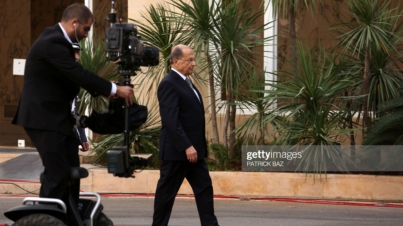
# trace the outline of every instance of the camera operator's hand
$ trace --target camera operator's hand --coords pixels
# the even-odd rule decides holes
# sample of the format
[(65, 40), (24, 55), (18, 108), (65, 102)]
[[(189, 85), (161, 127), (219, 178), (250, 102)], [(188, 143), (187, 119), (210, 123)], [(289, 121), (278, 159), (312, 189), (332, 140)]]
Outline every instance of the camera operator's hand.
[(132, 104), (133, 102), (133, 98), (134, 92), (132, 87), (128, 86), (117, 86), (116, 94), (117, 96), (122, 98), (125, 99), (126, 105), (128, 106)]
[(88, 142), (85, 142), (81, 143), (82, 148), (81, 151), (85, 152), (89, 150), (89, 143)]

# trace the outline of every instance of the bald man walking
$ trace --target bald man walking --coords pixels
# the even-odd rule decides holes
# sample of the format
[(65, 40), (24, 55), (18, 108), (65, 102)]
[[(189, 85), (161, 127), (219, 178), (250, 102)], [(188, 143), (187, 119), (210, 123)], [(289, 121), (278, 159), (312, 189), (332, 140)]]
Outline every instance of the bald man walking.
[(190, 81), (189, 77), (193, 72), (195, 65), (194, 51), (189, 47), (185, 45), (178, 45), (173, 48), (170, 56), (171, 70), (161, 82), (158, 88), (158, 98), (162, 123), (162, 127), (160, 137), (160, 144), (159, 159), (162, 160), (160, 171), (160, 178), (157, 185), (155, 197), (153, 221), (153, 226), (164, 226), (168, 225), (169, 220), (176, 195), (185, 177), (193, 189), (200, 220), (202, 226), (217, 226), (218, 224), (214, 211), (213, 191), (212, 182), (204, 158), (207, 158), (207, 145), (205, 135), (205, 121), (203, 101), (199, 92)]

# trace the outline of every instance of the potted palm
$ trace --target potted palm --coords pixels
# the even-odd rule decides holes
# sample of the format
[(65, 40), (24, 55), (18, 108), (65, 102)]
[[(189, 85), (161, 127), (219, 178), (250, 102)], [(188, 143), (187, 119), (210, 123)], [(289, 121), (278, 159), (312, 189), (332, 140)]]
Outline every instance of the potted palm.
[(334, 165), (339, 171), (347, 171), (347, 166), (344, 159), (348, 158), (339, 146), (341, 139), (350, 132), (350, 129), (343, 127), (347, 113), (345, 103), (346, 97), (342, 98), (344, 91), (354, 84), (352, 79), (341, 71), (338, 65), (335, 64), (335, 59), (324, 51), (314, 53), (309, 47), (299, 43), (297, 47), (298, 51), (298, 65), (293, 65), (297, 72), (296, 75), (286, 72), (279, 72), (275, 75), (279, 78), (279, 81), (269, 81), (265, 84), (272, 88), (264, 91), (267, 95), (263, 98), (273, 101), (277, 101), (277, 107), (273, 112), (265, 117), (267, 121), (272, 121), (279, 118), (273, 116), (281, 116), (282, 120), (278, 124), (277, 129), (278, 137), (275, 142), (276, 144), (287, 145), (303, 145), (311, 147), (306, 149), (302, 158), (298, 165), (297, 170), (300, 171), (318, 173), (326, 173), (329, 165)]

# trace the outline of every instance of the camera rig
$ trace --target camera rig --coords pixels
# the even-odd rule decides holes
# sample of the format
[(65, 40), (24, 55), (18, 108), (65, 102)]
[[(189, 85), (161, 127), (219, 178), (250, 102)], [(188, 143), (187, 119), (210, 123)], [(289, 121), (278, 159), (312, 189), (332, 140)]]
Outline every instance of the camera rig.
[[(108, 16), (110, 27), (106, 28), (106, 32), (105, 51), (109, 60), (110, 61), (118, 64), (118, 71), (121, 76), (123, 76), (123, 82), (118, 83), (117, 85), (129, 86), (133, 87), (131, 83), (131, 76), (136, 76), (136, 71), (140, 70), (141, 66), (149, 67), (159, 65), (159, 48), (152, 46), (147, 46), (140, 40), (140, 36), (137, 35), (137, 29), (136, 25), (127, 23), (116, 23), (115, 3), (111, 0), (111, 11)], [(123, 133), (124, 135), (124, 145), (114, 147), (106, 152), (108, 172), (120, 177), (133, 177), (134, 170), (144, 168), (147, 164), (151, 156), (131, 155), (130, 152), (129, 136), (130, 132), (129, 125), (129, 106), (126, 106), (121, 100), (117, 103), (122, 103), (121, 108), (124, 108), (124, 118), (125, 124)], [(111, 99), (109, 109), (112, 105), (116, 105), (116, 101)]]

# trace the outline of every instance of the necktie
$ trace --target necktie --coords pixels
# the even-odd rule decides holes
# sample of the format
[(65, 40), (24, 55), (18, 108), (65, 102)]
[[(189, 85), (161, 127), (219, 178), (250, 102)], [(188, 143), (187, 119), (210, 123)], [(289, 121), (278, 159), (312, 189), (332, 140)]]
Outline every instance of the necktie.
[(193, 90), (193, 87), (188, 77), (186, 77), (185, 81), (187, 82), (191, 89), (192, 88)]
[(190, 87), (194, 92), (196, 96), (199, 100), (200, 102), (200, 99), (197, 93), (194, 89), (191, 83), (191, 82), (187, 76), (185, 79), (185, 80)]

